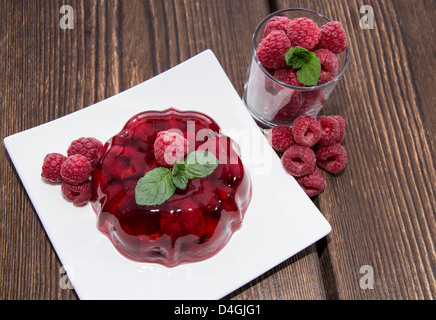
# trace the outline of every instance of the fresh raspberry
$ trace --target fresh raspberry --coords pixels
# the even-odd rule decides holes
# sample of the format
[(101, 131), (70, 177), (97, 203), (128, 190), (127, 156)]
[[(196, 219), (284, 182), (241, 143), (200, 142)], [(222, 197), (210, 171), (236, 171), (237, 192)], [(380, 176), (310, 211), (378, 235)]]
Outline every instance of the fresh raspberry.
[(283, 166), (288, 173), (295, 177), (300, 177), (304, 176), (313, 172), (316, 166), (316, 160), (315, 153), (310, 148), (297, 145), (293, 145), (284, 153), (281, 159)]
[(320, 170), (316, 167), (312, 173), (302, 177), (297, 177), (296, 180), (300, 185), (305, 192), (309, 197), (314, 197), (319, 194), (324, 190), (325, 186), (324, 178)]
[(85, 156), (78, 154), (68, 157), (63, 163), (61, 167), (60, 173), (64, 181), (70, 184), (75, 185), (79, 185), (83, 183), (89, 179), (91, 174), (92, 169), (91, 164)]
[(324, 94), (324, 90), (322, 89), (318, 89), (320, 90), (307, 91), (303, 93), (304, 95), (304, 102), (299, 112), (300, 115), (307, 114), (316, 114), (321, 108), (323, 103), (322, 100), (324, 99), (323, 94)]
[(68, 156), (76, 154), (80, 154), (86, 157), (90, 162), (92, 167), (94, 167), (102, 155), (103, 145), (100, 141), (95, 138), (89, 137), (87, 138), (83, 137), (73, 141), (70, 145), (67, 151)]
[(187, 153), (188, 149), (188, 141), (184, 137), (177, 133), (168, 131), (161, 131), (157, 136), (154, 145), (154, 149), (155, 157), (159, 164), (166, 166), (173, 166), (177, 162), (184, 159), (184, 157)]
[(274, 121), (284, 122), (288, 123), (293, 121), (300, 113), (300, 110), (304, 102), (304, 97), (303, 92), (299, 92), (295, 91), (292, 95), (288, 103), (282, 107), (281, 108), (274, 117)]
[(298, 79), (297, 74), (297, 70), (292, 68), (293, 67), (284, 67), (286, 68), (282, 68), (275, 70), (274, 75), (274, 77), (280, 81), (290, 85), (301, 87), (305, 86), (301, 84)]
[(321, 147), (317, 149), (316, 156), (316, 161), (318, 166), (331, 173), (334, 174), (338, 173), (344, 169), (347, 163), (347, 153), (344, 147), (338, 143), (333, 145), (325, 147)]
[[(329, 146), (338, 143), (342, 142), (344, 137), (345, 131), (345, 122), (342, 123), (339, 119), (334, 116), (321, 116), (317, 118), (321, 126), (322, 130), (322, 134), (321, 138), (318, 142), (318, 146)], [(343, 120), (342, 117), (338, 116), (339, 117)]]
[(280, 152), (284, 152), (293, 145), (294, 145), (294, 142), (292, 134), (292, 130), (290, 127), (286, 126), (276, 126), (269, 131), (267, 137), (270, 144), (275, 150)]
[(294, 140), (299, 145), (307, 147), (311, 147), (317, 143), (321, 137), (322, 133), (321, 125), (319, 123), (315, 118), (309, 115), (302, 115), (297, 118), (293, 123), (292, 127)]
[(320, 35), (320, 30), (317, 24), (312, 20), (308, 18), (303, 17), (291, 20), (287, 26), (287, 35), (291, 42), (293, 47), (298, 46), (306, 49), (310, 51), (314, 49), (318, 43)]
[(265, 27), (264, 36), (265, 37), (266, 37), (273, 31), (282, 31), (287, 32), (287, 28), (286, 30), (287, 25), (290, 21), (291, 20), (286, 17), (282, 16), (275, 16), (269, 20)]
[(265, 37), (259, 45), (256, 54), (259, 60), (265, 68), (277, 69), (286, 66), (285, 55), (287, 51), (291, 48), (291, 42), (284, 31), (273, 31), (266, 37)]
[(63, 155), (58, 153), (51, 153), (46, 155), (44, 159), (42, 169), (41, 176), (45, 179), (55, 183), (62, 182), (62, 178), (60, 172), (62, 164), (67, 158)]
[[(288, 122), (292, 121), (299, 113), (299, 111), (302, 106), (304, 102), (304, 95), (302, 91), (295, 90), (290, 97), (289, 102), (281, 108), (274, 118), (275, 121)], [(297, 77), (297, 70), (289, 67), (286, 67), (275, 70), (274, 77), (280, 81), (293, 86), (302, 87), (304, 86), (299, 81)]]
[(320, 62), (321, 66), (320, 78), (319, 79), (318, 84), (323, 84), (332, 81), (338, 74), (339, 68), (339, 64), (338, 59), (336, 55), (330, 51), (326, 49), (319, 49), (313, 52), (318, 58)]
[(61, 187), (62, 193), (65, 197), (67, 200), (71, 201), (77, 206), (82, 206), (89, 202), (91, 197), (91, 183), (88, 181), (78, 185), (73, 185), (66, 182), (63, 182)]
[(319, 41), (318, 48), (322, 48), (327, 49), (336, 54), (345, 51), (348, 47), (348, 43), (346, 34), (344, 29), (341, 23), (337, 21), (331, 21), (324, 25), (321, 29)]
[(337, 142), (339, 143), (343, 142), (343, 141), (345, 137), (346, 126), (345, 121), (340, 115), (333, 115), (335, 116), (331, 116), (338, 121), (339, 125), (339, 129), (340, 135)]

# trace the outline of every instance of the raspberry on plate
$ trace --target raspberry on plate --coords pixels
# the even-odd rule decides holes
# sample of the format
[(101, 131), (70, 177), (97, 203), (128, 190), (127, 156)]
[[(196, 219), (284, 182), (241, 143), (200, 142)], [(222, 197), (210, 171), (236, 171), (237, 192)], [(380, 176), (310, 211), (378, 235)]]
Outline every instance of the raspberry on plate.
[(318, 58), (320, 62), (321, 66), (320, 78), (319, 79), (318, 84), (323, 84), (331, 81), (338, 75), (339, 69), (339, 64), (338, 59), (336, 55), (330, 51), (326, 49), (319, 49), (313, 52)]
[(285, 55), (287, 51), (291, 48), (291, 42), (284, 31), (272, 31), (269, 35), (262, 40), (257, 49), (256, 54), (258, 59), (262, 64), (265, 68), (276, 69), (281, 68), (286, 66)]
[(316, 156), (316, 162), (318, 166), (331, 173), (334, 174), (338, 173), (344, 169), (347, 163), (347, 153), (344, 147), (338, 143), (333, 145), (325, 147), (321, 147), (317, 149)]
[(61, 175), (60, 172), (62, 164), (67, 158), (63, 155), (58, 153), (49, 153), (51, 154), (47, 154), (45, 158), (44, 158), (41, 175), (43, 178), (47, 180), (55, 183), (62, 182), (63, 180)]
[(86, 181), (90, 178), (92, 169), (91, 164), (85, 156), (78, 154), (68, 157), (63, 163), (61, 167), (60, 173), (64, 181), (70, 184), (75, 185), (80, 185)]
[(309, 197), (314, 197), (319, 194), (324, 190), (325, 186), (324, 178), (320, 170), (316, 167), (312, 173), (302, 177), (296, 178), (296, 180), (300, 185), (305, 192)]
[(290, 21), (287, 26), (287, 35), (291, 42), (293, 47), (299, 46), (306, 49), (310, 51), (314, 49), (318, 43), (320, 35), (320, 30), (317, 24), (312, 20), (308, 18), (303, 17), (301, 18), (297, 18)]
[(322, 48), (327, 49), (332, 52), (338, 54), (344, 51), (348, 48), (348, 42), (346, 34), (344, 29), (341, 23), (337, 21), (331, 21), (321, 27), (320, 37), (319, 39), (318, 48)]
[(318, 142), (318, 146), (329, 146), (338, 143), (342, 143), (345, 133), (345, 121), (342, 121), (338, 118), (344, 119), (339, 116), (321, 116), (317, 118), (321, 126), (322, 130), (322, 134), (321, 138)]
[(322, 134), (321, 124), (313, 117), (309, 115), (300, 116), (294, 121), (292, 126), (294, 141), (301, 146), (310, 147), (314, 146), (320, 139)]
[(280, 152), (284, 152), (293, 145), (294, 145), (294, 142), (291, 128), (283, 125), (284, 126), (277, 126), (271, 129), (268, 133), (267, 137), (270, 144), (275, 150)]
[(281, 159), (283, 166), (288, 173), (295, 177), (301, 177), (309, 174), (313, 172), (316, 166), (316, 160), (315, 153), (310, 148), (297, 145), (293, 145), (284, 153)]
[(288, 24), (290, 21), (290, 19), (284, 16), (276, 16), (271, 18), (268, 22), (265, 27), (264, 33), (264, 37), (268, 36), (272, 31), (282, 31), (287, 32), (286, 28)]
[(184, 137), (177, 133), (168, 131), (161, 131), (157, 136), (154, 145), (154, 149), (155, 157), (158, 163), (164, 166), (173, 166), (177, 162), (183, 160), (188, 150), (188, 141)]
[(85, 138), (87, 137), (83, 137), (73, 141), (70, 145), (67, 151), (68, 156), (76, 154), (80, 154), (86, 157), (90, 162), (93, 168), (97, 162), (100, 158), (102, 154), (103, 150), (103, 146), (102, 142), (95, 138), (91, 137)]
[(87, 181), (79, 185), (73, 185), (66, 182), (63, 182), (61, 187), (62, 193), (65, 197), (67, 200), (71, 201), (77, 206), (82, 206), (86, 204), (90, 201), (91, 195), (91, 183)]

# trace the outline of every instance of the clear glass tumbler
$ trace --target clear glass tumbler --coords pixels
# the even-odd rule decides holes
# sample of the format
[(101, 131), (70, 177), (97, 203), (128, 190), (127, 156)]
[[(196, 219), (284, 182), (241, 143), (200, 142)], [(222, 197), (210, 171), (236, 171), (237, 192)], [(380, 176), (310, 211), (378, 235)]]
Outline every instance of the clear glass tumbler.
[(349, 48), (345, 51), (337, 55), (339, 64), (339, 71), (337, 76), (331, 81), (318, 86), (306, 87), (297, 87), (284, 83), (273, 77), (264, 67), (259, 61), (256, 55), (257, 48), (263, 38), (265, 27), (269, 20), (275, 16), (285, 16), (291, 19), (302, 17), (306, 17), (311, 19), (317, 23), (319, 27), (332, 20), (322, 14), (312, 10), (297, 8), (279, 10), (271, 14), (262, 20), (255, 30), (252, 40), (252, 57), (248, 72), (247, 79), (244, 88), (244, 94), (243, 99), (245, 104), (252, 116), (260, 127), (266, 129), (279, 125), (287, 125), (291, 126), (295, 118), (301, 115), (306, 114), (316, 117), (338, 82), (343, 75), (348, 65), (350, 52)]

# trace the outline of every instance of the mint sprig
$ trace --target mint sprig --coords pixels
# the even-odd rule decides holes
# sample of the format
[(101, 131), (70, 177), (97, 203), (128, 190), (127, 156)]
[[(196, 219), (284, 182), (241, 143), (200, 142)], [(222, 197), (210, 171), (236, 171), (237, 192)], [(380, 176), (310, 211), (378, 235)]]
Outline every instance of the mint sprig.
[(171, 178), (172, 172), (167, 168), (159, 167), (161, 168), (156, 168), (146, 173), (144, 177), (139, 180), (136, 186), (135, 191), (135, 200), (138, 205), (155, 205), (160, 204), (164, 202), (170, 198), (175, 191), (176, 187), (173, 182)]
[(170, 198), (175, 192), (177, 188), (184, 190), (186, 189), (189, 179), (201, 178), (206, 177), (212, 173), (217, 167), (219, 163), (218, 159), (211, 153), (207, 151), (199, 150), (187, 155), (182, 162), (175, 163), (171, 169), (162, 167), (156, 168), (146, 173), (143, 178), (139, 179), (135, 188), (135, 199), (137, 204), (143, 206), (150, 206), (162, 204)]
[(318, 58), (314, 53), (307, 50), (299, 46), (291, 48), (285, 55), (285, 58), (287, 65), (293, 67), (294, 69), (298, 69), (297, 74), (298, 79), (301, 84), (308, 86), (315, 86), (318, 82), (320, 75), (321, 70), (321, 66), (320, 62)]
[(215, 170), (218, 165), (219, 161), (218, 160), (213, 153), (206, 151), (202, 150), (198, 150), (187, 155), (184, 162), (184, 171), (186, 175), (189, 179), (200, 178), (205, 177), (209, 175)]

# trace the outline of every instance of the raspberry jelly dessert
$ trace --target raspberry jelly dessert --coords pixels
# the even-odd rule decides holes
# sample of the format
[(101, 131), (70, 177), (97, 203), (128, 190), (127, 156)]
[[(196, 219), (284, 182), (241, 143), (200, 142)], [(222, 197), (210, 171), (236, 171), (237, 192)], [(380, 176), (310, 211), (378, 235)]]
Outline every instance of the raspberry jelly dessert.
[[(215, 121), (203, 114), (195, 112), (183, 112), (172, 109), (164, 111), (146, 111), (131, 118), (120, 132), (105, 144), (104, 153), (92, 174), (92, 205), (97, 215), (97, 225), (99, 230), (109, 237), (115, 247), (125, 256), (135, 261), (159, 263), (172, 268), (182, 263), (201, 261), (214, 255), (224, 247), (234, 232), (239, 229), (251, 199), (251, 180), (243, 165), (238, 153), (238, 147), (230, 138), (219, 134), (219, 127)], [(189, 152), (200, 149), (212, 152), (219, 160), (219, 165), (208, 177), (189, 180), (186, 190), (179, 189), (165, 202), (159, 205), (149, 206), (138, 205), (135, 200), (135, 187), (139, 179), (152, 170), (161, 166), (155, 159), (153, 146), (159, 132), (178, 129), (189, 142)]]

